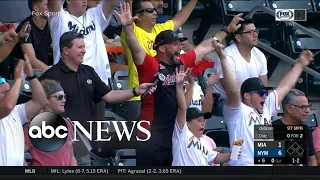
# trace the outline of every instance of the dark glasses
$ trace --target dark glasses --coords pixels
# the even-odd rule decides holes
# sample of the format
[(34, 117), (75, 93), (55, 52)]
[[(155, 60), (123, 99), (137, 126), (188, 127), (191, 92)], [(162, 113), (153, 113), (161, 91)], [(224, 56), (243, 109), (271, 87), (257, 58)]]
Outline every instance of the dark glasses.
[(4, 84), (6, 81), (6, 79), (4, 78), (0, 78), (0, 84)]
[(157, 10), (155, 9), (157, 8), (148, 8), (141, 10), (136, 13), (148, 12), (146, 13), (152, 13)]
[(268, 96), (268, 91), (266, 90), (259, 90), (257, 91), (250, 91), (250, 93), (258, 93), (262, 98), (264, 95)]
[(63, 99), (67, 100), (66, 99), (66, 95), (64, 94), (56, 94), (58, 95), (54, 95), (50, 97), (54, 97), (58, 100), (61, 101)]

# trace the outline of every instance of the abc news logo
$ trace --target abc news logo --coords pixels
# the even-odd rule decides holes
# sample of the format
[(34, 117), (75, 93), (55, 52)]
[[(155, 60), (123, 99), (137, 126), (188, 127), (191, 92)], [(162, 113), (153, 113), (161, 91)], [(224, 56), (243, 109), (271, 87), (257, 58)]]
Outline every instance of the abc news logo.
[(307, 13), (306, 14), (306, 9), (275, 9), (275, 20), (278, 21), (306, 21), (306, 17)]
[[(143, 133), (147, 135), (147, 138), (143, 139), (136, 137), (137, 141), (146, 141), (151, 138), (151, 134), (148, 130), (141, 126), (141, 123), (147, 123), (150, 125), (148, 121), (138, 121), (140, 122), (133, 121), (133, 128), (129, 131), (125, 121), (92, 121), (88, 121), (90, 125), (90, 133), (77, 121), (72, 121), (73, 125), (72, 125), (70, 120), (66, 120), (59, 115), (49, 112), (45, 112), (40, 114), (33, 118), (31, 122), (28, 130), (28, 134), (31, 144), (37, 149), (44, 152), (53, 152), (59, 150), (66, 142), (71, 143), (71, 141), (79, 141), (77, 138), (77, 131), (82, 131), (82, 134), (92, 142), (92, 123), (97, 123), (97, 138), (93, 141), (111, 141), (111, 136), (107, 139), (103, 139), (101, 135), (102, 131), (108, 133), (108, 128), (102, 129), (104, 123), (110, 125), (110, 122), (113, 124), (115, 132), (118, 138), (120, 142), (125, 135), (127, 139), (130, 142), (135, 126)], [(69, 128), (71, 126), (73, 131), (74, 137), (69, 137)], [(121, 123), (121, 127), (119, 126), (119, 122)], [(67, 121), (69, 125), (68, 128)], [(123, 129), (122, 131), (119, 129)]]

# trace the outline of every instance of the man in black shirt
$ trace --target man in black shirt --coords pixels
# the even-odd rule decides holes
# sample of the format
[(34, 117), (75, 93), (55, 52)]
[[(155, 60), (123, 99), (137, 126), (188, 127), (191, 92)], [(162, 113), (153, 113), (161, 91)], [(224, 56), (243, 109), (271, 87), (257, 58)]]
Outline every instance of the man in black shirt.
[[(282, 118), (277, 120), (272, 123), (272, 125), (280, 126), (295, 125), (303, 125), (303, 123), (307, 120), (311, 105), (310, 106), (306, 95), (301, 91), (296, 89), (292, 89), (286, 96), (283, 100), (282, 102), (283, 112), (284, 113)], [(308, 149), (307, 156), (308, 166), (317, 166), (317, 164), (313, 143), (312, 133), (308, 126), (305, 125), (306, 129), (307, 151)]]
[[(79, 121), (84, 128), (90, 133), (90, 127), (88, 121), (101, 121), (105, 119), (94, 117), (97, 105), (101, 100), (103, 100), (109, 103), (118, 103), (123, 102), (133, 97), (142, 95), (154, 83), (144, 83), (133, 89), (119, 90), (111, 90), (99, 77), (92, 67), (82, 64), (85, 52), (86, 54), (84, 39), (84, 35), (71, 31), (63, 34), (60, 39), (60, 50), (62, 57), (58, 63), (54, 65), (42, 75), (40, 79), (44, 78), (56, 80), (60, 82), (66, 94), (65, 114), (62, 115), (69, 118), (73, 121)], [(75, 148), (75, 157), (78, 159), (88, 155), (83, 152), (78, 152), (82, 150)], [(93, 140), (96, 140), (96, 123), (92, 123), (92, 132)], [(154, 92), (155, 88), (151, 88), (149, 92), (150, 93)], [(90, 143), (94, 146), (97, 144)], [(85, 164), (90, 162), (82, 162)]]
[(12, 57), (21, 59), (23, 58), (23, 54), (27, 54), (31, 61), (32, 68), (37, 69), (42, 71), (46, 71), (49, 66), (53, 64), (49, 59), (49, 53), (51, 46), (51, 39), (50, 30), (48, 26), (47, 20), (48, 16), (47, 0), (29, 0), (28, 4), (32, 15), (28, 17), (20, 23), (16, 30), (18, 33), (22, 28), (24, 23), (28, 21), (31, 27), (31, 31), (29, 37), (22, 42), (21, 44), (17, 44), (13, 50), (11, 54)]

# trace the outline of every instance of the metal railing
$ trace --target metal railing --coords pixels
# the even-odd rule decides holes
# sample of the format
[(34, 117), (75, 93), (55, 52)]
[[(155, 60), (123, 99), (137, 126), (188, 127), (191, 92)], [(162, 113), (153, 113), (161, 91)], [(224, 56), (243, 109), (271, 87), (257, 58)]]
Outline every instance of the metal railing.
[[(257, 46), (267, 51), (268, 52), (292, 65), (296, 64), (296, 60), (295, 60), (288, 56), (271, 47), (266, 44), (259, 41)], [(264, 6), (258, 6), (254, 8), (253, 8), (246, 17), (251, 18), (259, 11), (263, 11), (263, 12), (275, 17), (275, 11), (271, 9)], [(295, 22), (292, 22), (292, 25), (297, 29), (307, 34), (312, 37), (320, 40), (320, 34), (316, 33), (301, 25)], [(307, 67), (303, 70), (307, 73), (313, 76), (318, 79), (320, 79), (320, 73), (308, 67)]]

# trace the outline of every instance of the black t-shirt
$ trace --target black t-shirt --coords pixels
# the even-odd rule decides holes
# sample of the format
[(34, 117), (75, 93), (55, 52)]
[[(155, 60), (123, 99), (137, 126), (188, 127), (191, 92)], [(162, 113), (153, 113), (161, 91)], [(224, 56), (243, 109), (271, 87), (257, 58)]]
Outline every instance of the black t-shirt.
[(83, 65), (84, 64), (79, 65), (77, 72), (74, 71), (67, 67), (61, 59), (57, 64), (53, 66), (43, 74), (40, 78), (40, 80), (45, 78), (52, 79), (59, 81), (66, 95), (65, 112), (63, 117), (68, 117), (74, 121), (79, 121), (88, 131), (89, 127), (89, 123), (86, 122), (90, 120), (97, 121), (103, 119), (96, 119), (95, 115), (97, 108), (97, 104), (101, 101), (103, 96), (110, 92), (110, 88), (103, 82), (91, 66)]
[(158, 82), (156, 91), (153, 95), (154, 101), (154, 118), (152, 122), (152, 125), (150, 130), (152, 135), (152, 142), (162, 147), (167, 148), (172, 148), (172, 135), (174, 128), (178, 108), (176, 94), (176, 83), (175, 81), (176, 67), (179, 67), (179, 65), (170, 65), (160, 61), (159, 64), (159, 72), (163, 74), (167, 77), (165, 82)]
[[(309, 127), (305, 125), (304, 125), (306, 128), (306, 137), (307, 143), (308, 153), (308, 157), (316, 155), (315, 154), (314, 146), (313, 144), (313, 140), (312, 133)], [(286, 126), (281, 119), (279, 119), (274, 121), (273, 120), (272, 125), (280, 126), (284, 125), (282, 126)], [(308, 162), (308, 159), (307, 160)]]
[[(45, 26), (43, 30), (38, 28), (33, 21), (33, 19), (31, 15), (24, 20), (20, 23), (15, 32), (19, 32), (23, 26), (25, 22), (30, 22), (31, 27), (31, 31), (29, 37), (26, 41), (25, 43), (31, 43), (33, 46), (36, 57), (38, 59), (47, 65), (52, 65), (53, 62), (49, 62), (49, 53), (51, 46), (51, 41), (52, 43), (50, 31), (48, 24), (48, 22)], [(10, 55), (11, 56), (15, 58), (18, 58), (23, 59), (24, 57), (20, 44), (17, 44), (14, 48)]]

